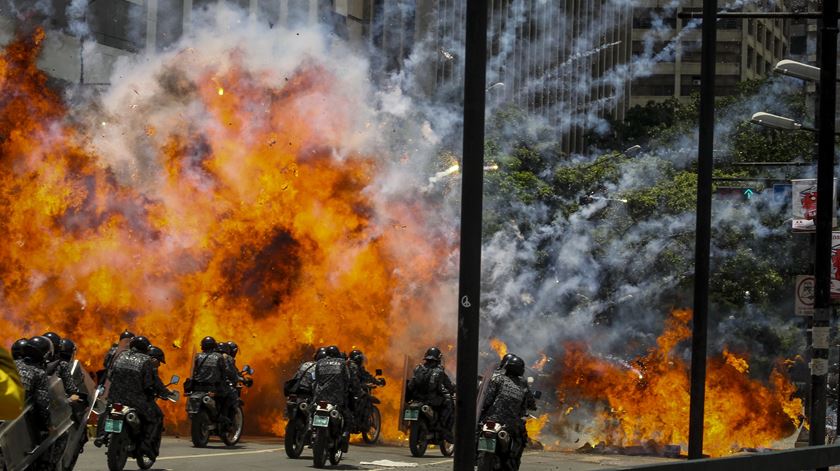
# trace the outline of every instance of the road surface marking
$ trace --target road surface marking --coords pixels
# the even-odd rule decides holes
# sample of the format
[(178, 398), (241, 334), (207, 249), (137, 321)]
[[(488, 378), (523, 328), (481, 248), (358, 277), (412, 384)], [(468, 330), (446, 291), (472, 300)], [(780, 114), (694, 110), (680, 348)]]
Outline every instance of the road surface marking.
[(157, 461), (182, 459), (201, 458), (215, 457), (239, 455), (257, 454), (275, 452), (283, 450), (282, 448), (275, 448), (277, 449), (272, 449), (249, 451), (232, 452), (212, 453), (196, 455), (169, 456), (163, 457), (158, 457)]
[[(417, 467), (421, 467), (438, 465), (441, 464), (450, 463), (452, 462), (451, 458), (446, 460), (438, 461), (437, 462), (419, 463)], [(381, 471), (399, 469), (403, 469), (405, 468), (393, 467), (376, 467), (375, 470), (377, 471)], [(375, 465), (363, 465), (366, 466), (377, 466)]]

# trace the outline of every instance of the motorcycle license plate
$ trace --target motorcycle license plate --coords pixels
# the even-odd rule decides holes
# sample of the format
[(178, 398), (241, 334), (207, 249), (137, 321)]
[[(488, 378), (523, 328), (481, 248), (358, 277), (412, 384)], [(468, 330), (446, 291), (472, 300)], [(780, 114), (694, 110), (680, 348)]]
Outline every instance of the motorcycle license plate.
[(409, 421), (417, 421), (419, 418), (419, 412), (421, 412), (417, 409), (413, 409), (415, 410), (406, 410), (404, 416), (404, 420)]
[(121, 433), (123, 428), (123, 420), (105, 419), (105, 432), (112, 433)]
[(315, 415), (313, 418), (313, 426), (316, 427), (328, 427), (329, 425), (329, 420), (330, 420), (329, 416), (325, 416)]
[(496, 439), (492, 438), (480, 437), (478, 444), (478, 451), (482, 451), (487, 452), (494, 453), (496, 449)]

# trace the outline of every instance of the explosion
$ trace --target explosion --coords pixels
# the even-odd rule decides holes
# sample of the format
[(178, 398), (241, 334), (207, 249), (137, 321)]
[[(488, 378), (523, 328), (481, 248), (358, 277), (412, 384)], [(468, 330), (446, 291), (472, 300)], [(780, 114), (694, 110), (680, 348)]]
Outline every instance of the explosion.
[[(455, 300), (450, 281), (455, 222), (426, 227), (438, 203), (423, 200), (407, 186), (400, 196), (376, 194), (378, 179), (399, 157), (376, 154), (364, 122), (369, 113), (367, 84), (351, 71), (365, 64), (347, 58), (344, 70), (312, 50), (316, 41), (287, 33), (285, 51), (267, 61), (259, 39), (216, 39), (212, 30), (195, 40), (202, 50), (185, 46), (142, 64), (123, 64), (124, 75), (94, 103), (67, 105), (35, 65), (44, 31), (12, 41), (0, 56), (0, 221), (1, 341), (8, 345), (16, 338), (52, 330), (77, 341), (80, 358), (90, 371), (101, 369), (102, 356), (123, 328), (144, 334), (167, 352), (161, 375), (191, 375), (191, 359), (201, 338), (208, 335), (240, 344), (239, 364), (255, 367), (255, 386), (244, 395), (251, 433), (282, 430), (285, 402), (278, 392), (283, 381), (322, 344), (336, 344), (348, 351), (353, 344), (364, 350), (372, 368), (383, 368), (390, 385), (380, 389), (384, 437), (395, 438), (404, 355), (416, 356), (433, 342), (451, 342), (452, 324), (428, 317), (441, 311), (437, 304)], [(185, 422), (183, 403), (166, 409), (169, 425)]]
[[(631, 363), (636, 368), (628, 368), (592, 355), (584, 345), (567, 345), (562, 367), (562, 375), (558, 389), (558, 397), (567, 404), (582, 402), (597, 403), (598, 407), (590, 432), (596, 441), (603, 441), (609, 445), (625, 446), (642, 445), (650, 441), (661, 445), (686, 444), (688, 440), (689, 368), (685, 361), (674, 353), (674, 347), (690, 337), (689, 323), (692, 313), (687, 310), (676, 310), (667, 321), (665, 329), (658, 339), (656, 347)], [(796, 388), (778, 368), (771, 373), (768, 386), (749, 377), (747, 360), (727, 351), (723, 357), (709, 359), (708, 365), (705, 408), (704, 452), (712, 456), (721, 456), (747, 448), (767, 447), (775, 441), (789, 436), (799, 425), (803, 402), (792, 396)]]

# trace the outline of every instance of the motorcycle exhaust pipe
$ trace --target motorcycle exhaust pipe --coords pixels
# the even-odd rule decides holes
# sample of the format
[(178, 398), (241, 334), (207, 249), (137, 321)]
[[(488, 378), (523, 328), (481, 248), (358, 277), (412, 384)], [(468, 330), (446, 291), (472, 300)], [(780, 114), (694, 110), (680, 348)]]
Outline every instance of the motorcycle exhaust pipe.
[(304, 402), (303, 402), (299, 404), (299, 409), (302, 411), (307, 411), (309, 407), (308, 403)]
[(421, 411), (430, 418), (434, 416), (434, 412), (432, 408), (428, 405), (424, 405), (421, 407)]
[(504, 441), (502, 442), (507, 442), (509, 438), (509, 435), (507, 431), (503, 430), (502, 430), (498, 432), (498, 436), (499, 440)]
[(330, 415), (333, 419), (337, 419), (339, 416), (339, 411), (334, 409), (331, 412), (330, 410)]
[(204, 396), (202, 399), (202, 403), (211, 408), (215, 407), (215, 403), (214, 399), (209, 396)]
[(139, 418), (135, 412), (129, 412), (126, 416), (126, 420), (133, 425), (137, 425), (140, 422)]

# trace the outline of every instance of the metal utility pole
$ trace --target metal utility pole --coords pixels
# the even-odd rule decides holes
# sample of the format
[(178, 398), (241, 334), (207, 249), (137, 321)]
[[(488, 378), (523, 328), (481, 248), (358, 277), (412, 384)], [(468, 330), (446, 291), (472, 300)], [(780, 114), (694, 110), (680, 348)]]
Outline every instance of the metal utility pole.
[(716, 30), (717, 0), (703, 0), (703, 7), (701, 66), (701, 80), (699, 121), (698, 177), (695, 261), (694, 304), (692, 339), (690, 400), (689, 421), (689, 443), (688, 456), (690, 460), (702, 458), (703, 442), (708, 320), (710, 264), (712, 184), (714, 139), (714, 127), (716, 44)]
[(479, 322), (483, 183), (487, 39), (488, 5), (486, 0), (467, 0), (464, 85), (464, 115), (460, 258), (456, 393), (456, 425), (454, 471), (473, 471), (475, 463), (475, 439), (478, 363)]
[(826, 397), (831, 309), (831, 244), (834, 212), (834, 166), (836, 95), (837, 40), (838, 0), (823, 0), (822, 24), (820, 32), (820, 70), (818, 123), (817, 206), (815, 244), (815, 305), (812, 334), (809, 446), (825, 444)]

